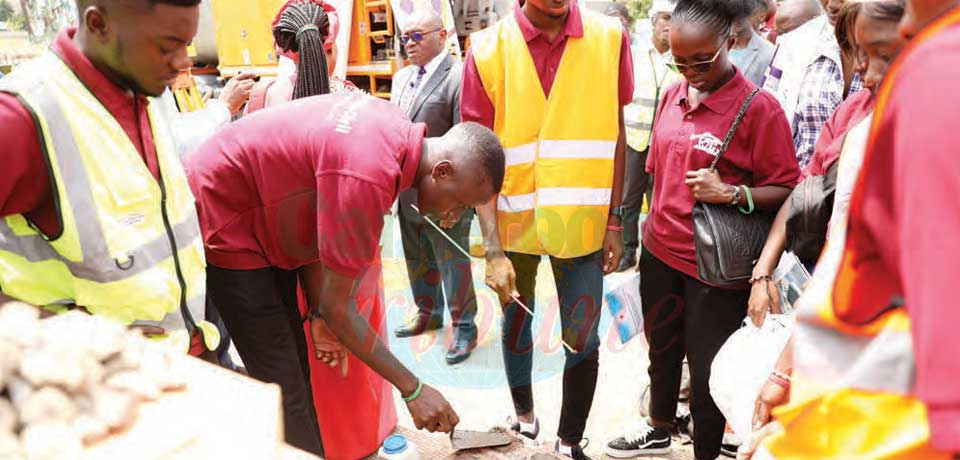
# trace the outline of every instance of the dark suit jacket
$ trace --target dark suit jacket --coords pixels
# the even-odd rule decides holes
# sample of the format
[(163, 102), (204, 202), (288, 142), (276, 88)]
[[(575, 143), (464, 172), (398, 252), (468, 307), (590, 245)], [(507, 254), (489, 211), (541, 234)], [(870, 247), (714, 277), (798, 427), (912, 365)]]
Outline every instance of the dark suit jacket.
[[(413, 121), (427, 123), (427, 137), (438, 137), (444, 135), (451, 127), (460, 122), (460, 96), (462, 64), (457, 60), (448, 54), (427, 81), (421, 83), (422, 87), (406, 115)], [(412, 90), (410, 85), (417, 72), (417, 66), (410, 65), (400, 70), (393, 77), (391, 97), (391, 102), (398, 104), (401, 99), (403, 92)]]
[[(412, 121), (427, 123), (427, 137), (441, 137), (451, 128), (460, 122), (460, 102), (462, 63), (448, 54), (426, 82), (421, 83), (422, 87), (411, 105), (407, 115)], [(402, 69), (395, 74), (392, 81), (391, 102), (399, 104), (404, 91), (412, 90), (410, 85), (417, 72), (417, 66), (411, 65)], [(408, 206), (417, 202), (417, 189), (411, 188), (402, 192), (399, 197), (400, 212), (407, 214), (407, 218), (415, 222), (421, 218)]]

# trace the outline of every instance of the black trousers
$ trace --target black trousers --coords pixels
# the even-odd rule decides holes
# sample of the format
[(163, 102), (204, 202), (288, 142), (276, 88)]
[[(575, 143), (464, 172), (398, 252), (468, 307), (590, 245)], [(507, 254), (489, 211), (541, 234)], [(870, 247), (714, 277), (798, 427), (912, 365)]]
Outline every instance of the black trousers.
[(651, 402), (650, 412), (652, 419), (665, 422), (674, 420), (676, 412), (683, 360), (686, 355), (689, 365), (691, 381), (690, 408), (694, 423), (694, 457), (701, 460), (713, 460), (719, 455), (726, 420), (713, 401), (708, 387), (712, 362), (721, 346), (740, 327), (746, 313), (750, 290), (727, 290), (709, 286), (668, 266), (644, 249), (639, 260), (640, 286), (645, 332), (649, 345), (649, 369)]
[[(603, 284), (602, 261), (600, 251), (586, 256), (570, 259), (550, 258), (559, 300), (562, 339), (578, 352), (565, 351), (565, 366), (563, 375), (562, 406), (557, 436), (564, 442), (576, 444), (581, 441), (596, 389), (599, 363), (599, 341), (598, 332)], [(508, 382), (517, 414), (526, 414), (534, 410), (531, 380), (533, 357), (532, 317), (515, 302), (508, 304), (504, 312), (502, 332), (502, 346)], [(537, 269), (542, 256), (514, 253), (506, 253), (515, 268), (517, 289), (524, 304), (533, 310)]]
[(297, 272), (271, 268), (252, 270), (230, 270), (208, 265), (207, 275), (208, 285), (207, 294), (220, 313), (249, 375), (264, 382), (279, 384), (281, 388), (285, 437), (289, 444), (317, 455), (323, 455), (323, 449), (311, 392), (307, 344), (303, 330), (303, 321), (298, 311), (296, 294)]
[(652, 179), (645, 169), (649, 148), (639, 152), (627, 146), (627, 151), (622, 203), (623, 213), (623, 222), (624, 254), (635, 254), (639, 247), (639, 220), (645, 195), (649, 204), (652, 202)]
[[(456, 248), (408, 205), (416, 202), (416, 190), (408, 189), (400, 194), (399, 219), (402, 243), (413, 297), (418, 309), (419, 319), (436, 324), (443, 324), (444, 305), (448, 306), (454, 327), (455, 338), (473, 339), (478, 335), (475, 320), (477, 310), (477, 302), (470, 259)], [(469, 250), (469, 234), (474, 215), (474, 210), (468, 210), (456, 225), (444, 231), (465, 250)]]

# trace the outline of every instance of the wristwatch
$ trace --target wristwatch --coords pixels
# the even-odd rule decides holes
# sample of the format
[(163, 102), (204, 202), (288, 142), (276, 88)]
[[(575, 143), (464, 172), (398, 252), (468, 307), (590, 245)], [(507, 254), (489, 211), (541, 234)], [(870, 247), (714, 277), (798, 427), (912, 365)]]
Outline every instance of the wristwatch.
[(731, 202), (728, 204), (731, 206), (738, 206), (742, 198), (742, 192), (741, 187), (736, 186), (732, 186), (734, 187), (733, 196)]
[(617, 207), (615, 208), (611, 208), (609, 214), (609, 216), (617, 217), (622, 218), (623, 216), (623, 208), (621, 207)]

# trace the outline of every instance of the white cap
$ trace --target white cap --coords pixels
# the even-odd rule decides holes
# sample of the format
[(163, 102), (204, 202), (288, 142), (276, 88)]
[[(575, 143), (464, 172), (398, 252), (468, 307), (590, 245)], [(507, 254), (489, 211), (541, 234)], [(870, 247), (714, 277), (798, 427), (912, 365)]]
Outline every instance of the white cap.
[(676, 3), (669, 0), (654, 0), (648, 12), (648, 17), (653, 18), (660, 13), (673, 13)]

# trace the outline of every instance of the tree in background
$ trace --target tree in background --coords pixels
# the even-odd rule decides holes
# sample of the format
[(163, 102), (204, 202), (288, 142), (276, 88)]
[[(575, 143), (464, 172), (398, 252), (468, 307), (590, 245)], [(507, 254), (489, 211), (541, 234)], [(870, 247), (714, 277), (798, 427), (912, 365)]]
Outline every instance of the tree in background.
[(8, 22), (15, 18), (14, 17), (16, 13), (12, 6), (8, 3), (6, 1), (0, 0), (0, 22)]
[(647, 13), (653, 2), (653, 0), (626, 0), (625, 3), (630, 13), (634, 20), (644, 19), (648, 17)]

